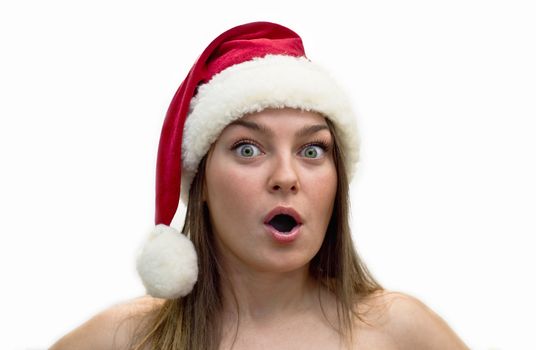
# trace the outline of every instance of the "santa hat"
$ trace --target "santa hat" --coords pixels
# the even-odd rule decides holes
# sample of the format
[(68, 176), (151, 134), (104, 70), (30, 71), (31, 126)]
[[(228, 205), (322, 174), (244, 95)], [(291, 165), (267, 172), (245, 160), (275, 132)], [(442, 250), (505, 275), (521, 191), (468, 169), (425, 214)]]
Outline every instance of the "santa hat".
[(195, 63), (175, 94), (167, 112), (161, 134), (157, 159), (155, 228), (142, 250), (137, 261), (137, 270), (148, 293), (156, 297), (171, 299), (189, 294), (197, 280), (198, 269), (196, 253), (192, 243), (186, 236), (169, 226), (176, 212), (180, 198), (187, 203), (189, 189), (201, 160), (226, 126), (233, 121), (249, 113), (258, 112), (267, 108), (293, 108), (320, 113), (332, 121), (340, 140), (350, 179), (358, 159), (358, 138), (354, 115), (350, 104), (344, 92), (326, 71), (306, 58), (301, 38), (292, 30), (277, 24), (266, 22), (255, 22), (232, 28), (219, 36), (208, 46)]

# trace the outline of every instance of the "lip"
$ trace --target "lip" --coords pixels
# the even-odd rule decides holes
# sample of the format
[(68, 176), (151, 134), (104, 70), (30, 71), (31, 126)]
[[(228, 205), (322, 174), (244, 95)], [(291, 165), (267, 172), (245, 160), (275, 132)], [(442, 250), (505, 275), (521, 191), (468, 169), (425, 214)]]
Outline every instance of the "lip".
[(266, 215), (264, 220), (264, 224), (268, 224), (273, 218), (274, 216), (282, 214), (288, 215), (292, 217), (297, 223), (299, 227), (302, 223), (302, 221), (301, 217), (298, 212), (291, 207), (278, 206), (273, 209)]
[(265, 227), (268, 232), (275, 241), (279, 243), (289, 243), (295, 240), (299, 236), (302, 225), (300, 224), (297, 225), (288, 233), (283, 234), (277, 230), (273, 227), (265, 223)]
[[(264, 221), (264, 225), (266, 229), (273, 239), (279, 243), (289, 243), (295, 240), (299, 236), (303, 222), (299, 213), (291, 207), (277, 206), (268, 213), (265, 217)], [(285, 214), (290, 216), (296, 221), (297, 225), (289, 232), (284, 234), (275, 229), (273, 226), (269, 225), (269, 223), (275, 215)]]

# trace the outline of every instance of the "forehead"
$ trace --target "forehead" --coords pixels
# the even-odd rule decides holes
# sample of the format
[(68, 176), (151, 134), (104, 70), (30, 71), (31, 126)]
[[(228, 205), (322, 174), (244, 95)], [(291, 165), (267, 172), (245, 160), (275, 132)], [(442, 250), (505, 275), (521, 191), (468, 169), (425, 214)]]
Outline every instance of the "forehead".
[(273, 108), (269, 108), (258, 112), (248, 114), (239, 119), (246, 120), (259, 120), (282, 119), (295, 119), (304, 123), (307, 122), (315, 122), (321, 124), (326, 124), (325, 119), (322, 115), (316, 112), (290, 108), (285, 108), (277, 109)]
[(324, 130), (329, 133), (329, 129), (325, 117), (318, 113), (289, 108), (281, 109), (266, 109), (262, 111), (248, 114), (241, 118), (232, 122), (223, 130), (222, 134), (228, 131), (245, 128), (271, 136), (275, 136), (282, 133), (291, 131), (296, 132), (301, 136), (300, 131), (303, 134), (317, 132)]

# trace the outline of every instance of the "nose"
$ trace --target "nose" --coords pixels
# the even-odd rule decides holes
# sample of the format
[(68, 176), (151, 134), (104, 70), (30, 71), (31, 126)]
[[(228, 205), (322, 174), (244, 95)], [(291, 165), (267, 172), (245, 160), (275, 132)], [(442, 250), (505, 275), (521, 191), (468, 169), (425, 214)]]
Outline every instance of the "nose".
[(273, 193), (297, 193), (300, 188), (299, 177), (295, 168), (296, 164), (293, 163), (292, 156), (288, 155), (289, 156), (279, 156), (275, 159), (268, 183), (269, 191)]

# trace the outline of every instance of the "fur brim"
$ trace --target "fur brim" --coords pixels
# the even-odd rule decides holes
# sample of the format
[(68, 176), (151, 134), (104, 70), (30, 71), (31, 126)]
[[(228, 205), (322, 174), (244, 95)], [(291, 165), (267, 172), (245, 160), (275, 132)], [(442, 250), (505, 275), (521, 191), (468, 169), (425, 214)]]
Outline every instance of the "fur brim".
[(277, 55), (270, 55), (229, 67), (213, 77), (209, 82), (199, 87), (198, 92), (190, 104), (191, 111), (185, 123), (182, 145), (182, 164), (181, 197), (186, 203), (188, 195), (188, 191), (200, 161), (225, 127), (233, 121), (247, 114), (261, 111), (267, 108), (293, 108), (320, 113), (332, 121), (341, 140), (349, 178), (353, 176), (353, 169), (358, 160), (359, 143), (355, 116), (348, 98), (336, 81), (322, 68), (303, 57), (296, 57)]

